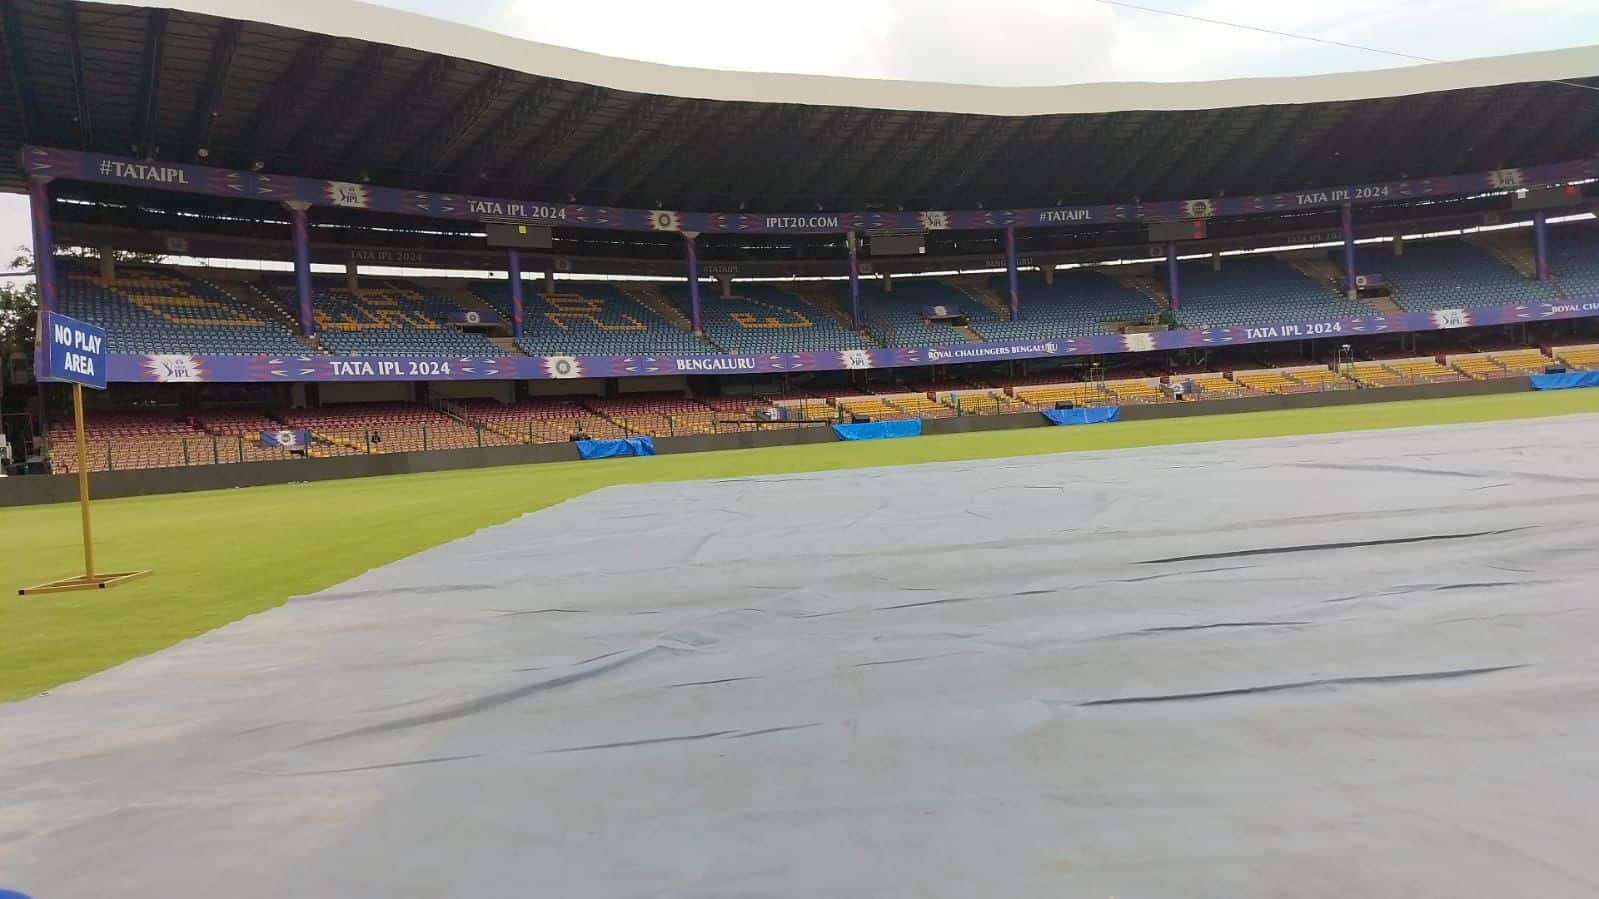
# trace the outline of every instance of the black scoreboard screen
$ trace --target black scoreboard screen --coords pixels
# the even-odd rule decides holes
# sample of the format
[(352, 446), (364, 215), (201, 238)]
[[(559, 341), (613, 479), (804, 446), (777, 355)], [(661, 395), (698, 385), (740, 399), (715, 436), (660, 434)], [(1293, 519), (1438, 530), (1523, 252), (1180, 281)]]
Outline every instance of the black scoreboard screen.
[(553, 244), (553, 236), (551, 227), (543, 226), (496, 222), (490, 222), (485, 224), (487, 241), (489, 247), (527, 249), (551, 249)]
[(1207, 236), (1206, 223), (1204, 219), (1151, 222), (1147, 227), (1148, 241), (1154, 243), (1164, 243), (1177, 241), (1202, 240)]

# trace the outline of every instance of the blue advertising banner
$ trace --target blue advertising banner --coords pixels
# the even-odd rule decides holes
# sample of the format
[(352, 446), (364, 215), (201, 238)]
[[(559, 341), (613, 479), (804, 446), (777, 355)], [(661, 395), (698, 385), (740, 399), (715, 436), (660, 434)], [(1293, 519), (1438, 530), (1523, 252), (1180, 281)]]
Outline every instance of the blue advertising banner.
[(105, 329), (73, 319), (59, 313), (49, 312), (44, 315), (44, 333), (42, 337), (46, 344), (47, 363), (45, 376), (48, 380), (75, 383), (95, 389), (105, 389), (109, 371)]
[(607, 230), (769, 234), (836, 233), (872, 230), (969, 230), (1052, 227), (1120, 222), (1144, 222), (1249, 215), (1484, 192), (1568, 183), (1599, 177), (1599, 160), (1587, 159), (1537, 166), (1261, 195), (1014, 210), (873, 211), (800, 213), (706, 212), (630, 209), (455, 195), (273, 174), (228, 170), (183, 163), (145, 162), (129, 158), (30, 145), (21, 151), (25, 174), (40, 178), (64, 178), (207, 195), (369, 210), (455, 220), (520, 222)]
[(1058, 357), (1125, 354), (1190, 348), (1451, 329), (1599, 316), (1599, 298), (1505, 306), (1392, 313), (1340, 319), (1141, 333), (1067, 336), (1033, 341), (970, 343), (948, 346), (861, 349), (788, 353), (702, 355), (430, 357), (378, 356), (216, 356), (193, 354), (111, 355), (109, 380), (121, 382), (315, 382), (580, 379), (693, 374), (768, 374), (815, 371), (861, 370)]
[(309, 431), (305, 429), (285, 429), (276, 431), (260, 431), (260, 444), (261, 448), (304, 449), (309, 445), (310, 439)]
[(1105, 423), (1119, 421), (1120, 406), (1102, 406), (1070, 409), (1045, 410), (1041, 413), (1046, 419), (1059, 426)]

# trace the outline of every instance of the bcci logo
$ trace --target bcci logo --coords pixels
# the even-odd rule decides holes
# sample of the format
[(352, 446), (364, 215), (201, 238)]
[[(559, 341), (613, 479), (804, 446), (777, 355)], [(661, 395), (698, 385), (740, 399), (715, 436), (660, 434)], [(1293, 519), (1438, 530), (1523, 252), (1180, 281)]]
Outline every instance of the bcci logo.
[(570, 356), (548, 356), (543, 361), (544, 366), (547, 376), (553, 379), (565, 379), (578, 378), (582, 376), (581, 363), (577, 358)]

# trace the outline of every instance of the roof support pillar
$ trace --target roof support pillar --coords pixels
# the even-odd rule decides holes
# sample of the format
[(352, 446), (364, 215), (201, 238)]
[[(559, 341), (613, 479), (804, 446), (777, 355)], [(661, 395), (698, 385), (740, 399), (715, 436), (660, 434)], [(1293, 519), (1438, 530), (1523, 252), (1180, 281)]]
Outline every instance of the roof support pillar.
[(1537, 281), (1548, 281), (1550, 277), (1547, 248), (1547, 212), (1539, 209), (1534, 215), (1533, 226), (1535, 253), (1535, 268)]
[(308, 204), (301, 202), (285, 203), (291, 214), (293, 247), (299, 322), (302, 334), (307, 337), (313, 336), (315, 330), (312, 303), (313, 298), (310, 265), (309, 237), (307, 212)]
[(703, 336), (698, 260), (696, 244), (697, 232), (683, 232), (685, 243), (685, 256), (691, 308), (691, 324), (693, 333), (697, 336)]
[(49, 179), (35, 178), (29, 180), (30, 214), (32, 229), (35, 277), (37, 286), (39, 319), (36, 334), (35, 373), (41, 384), (48, 373), (48, 362), (44, 350), (46, 336), (45, 315), (56, 310), (58, 285), (55, 277), (53, 230), (48, 187)]
[(100, 277), (103, 282), (110, 282), (116, 279), (116, 267), (115, 250), (111, 245), (107, 244), (97, 247), (97, 254), (100, 272)]
[(1352, 204), (1344, 203), (1340, 208), (1345, 282), (1344, 286), (1347, 299), (1354, 300), (1358, 298), (1355, 243), (1352, 208)]
[(851, 231), (846, 233), (846, 240), (848, 252), (848, 278), (852, 327), (855, 331), (860, 331), (863, 327), (859, 276), (858, 243), (856, 232)]
[(514, 247), (507, 250), (507, 264), (512, 320), (512, 337), (519, 340), (524, 334), (525, 315), (521, 260), (519, 251)]
[(716, 276), (719, 287), (719, 294), (722, 299), (732, 299), (732, 276), (729, 274), (720, 274)]
[(1177, 311), (1180, 307), (1180, 290), (1178, 256), (1175, 242), (1168, 242), (1166, 246), (1166, 285), (1169, 297), (1171, 311)]
[(1011, 321), (1016, 321), (1020, 319), (1020, 308), (1015, 231), (1014, 225), (1006, 225), (1004, 236), (1005, 260), (1006, 264), (1008, 295)]
[(1054, 284), (1057, 269), (1055, 265), (1051, 264), (1047, 264), (1039, 267), (1044, 284), (1052, 286)]

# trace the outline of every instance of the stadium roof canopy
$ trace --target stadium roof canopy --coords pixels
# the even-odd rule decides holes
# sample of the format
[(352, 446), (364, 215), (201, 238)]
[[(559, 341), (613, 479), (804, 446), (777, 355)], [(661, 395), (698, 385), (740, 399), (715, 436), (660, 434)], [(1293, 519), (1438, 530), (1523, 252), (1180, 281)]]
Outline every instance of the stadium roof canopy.
[(0, 73), (0, 187), (22, 188), (17, 149), (28, 144), (428, 190), (642, 208), (710, 210), (972, 209), (1240, 195), (1533, 165), (1591, 156), (1599, 147), (1599, 93), (1556, 81), (1599, 85), (1599, 47), (1348, 74), (1176, 84), (1103, 84), (1062, 87), (983, 87), (708, 71), (628, 61), (544, 45), (347, 0), (178, 0), (159, 7), (43, 0), (0, 0), (5, 71)]

